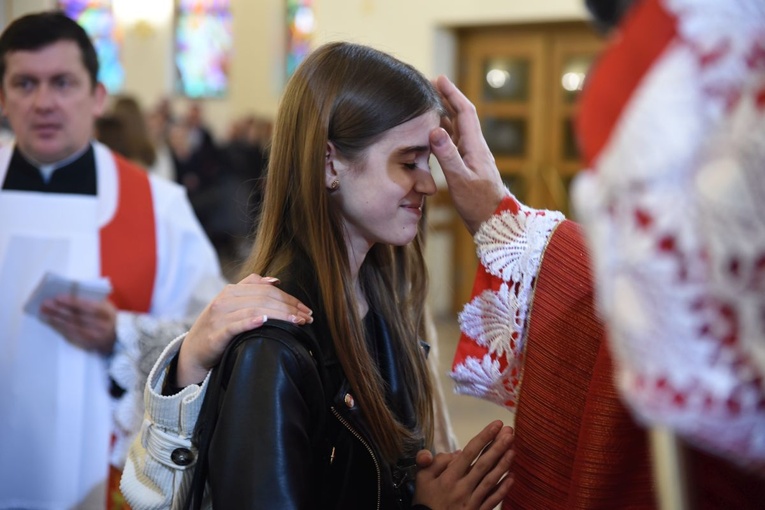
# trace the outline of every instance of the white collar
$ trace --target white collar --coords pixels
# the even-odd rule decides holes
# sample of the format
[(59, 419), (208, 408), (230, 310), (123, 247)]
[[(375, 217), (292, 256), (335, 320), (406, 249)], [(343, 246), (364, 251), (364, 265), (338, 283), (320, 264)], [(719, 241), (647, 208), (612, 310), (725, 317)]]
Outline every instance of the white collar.
[(37, 167), (41, 174), (43, 179), (46, 183), (49, 182), (52, 175), (56, 170), (65, 166), (74, 161), (85, 153), (90, 146), (90, 141), (84, 147), (65, 158), (57, 162), (46, 164), (41, 164), (30, 158), (22, 153), (25, 159), (32, 165)]

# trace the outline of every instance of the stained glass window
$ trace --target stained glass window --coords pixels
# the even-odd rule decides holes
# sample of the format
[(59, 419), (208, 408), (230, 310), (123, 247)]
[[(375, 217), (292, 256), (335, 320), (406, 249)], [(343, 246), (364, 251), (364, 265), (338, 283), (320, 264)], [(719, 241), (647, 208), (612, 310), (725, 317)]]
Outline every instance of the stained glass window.
[(58, 0), (58, 7), (69, 17), (77, 21), (85, 30), (92, 40), (97, 52), (99, 63), (99, 79), (111, 94), (119, 92), (124, 84), (125, 73), (120, 59), (121, 35), (116, 24), (113, 13), (111, 0)]
[(175, 60), (177, 76), (176, 84), (178, 91), (187, 96), (195, 98), (223, 96), (228, 90), (230, 61), (232, 46), (232, 20), (230, 8), (230, 0), (180, 0), (178, 4), (178, 14), (176, 18), (175, 37)]
[(288, 29), (287, 38), (287, 77), (291, 76), (294, 71), (310, 51), (310, 45), (314, 30), (313, 0), (287, 0), (287, 25)]

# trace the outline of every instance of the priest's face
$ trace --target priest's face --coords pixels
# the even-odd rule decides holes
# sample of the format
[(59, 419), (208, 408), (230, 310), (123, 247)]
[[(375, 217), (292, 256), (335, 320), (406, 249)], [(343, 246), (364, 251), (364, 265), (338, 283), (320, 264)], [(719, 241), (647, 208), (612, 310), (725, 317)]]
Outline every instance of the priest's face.
[(84, 147), (91, 140), (94, 120), (102, 112), (106, 94), (102, 84), (93, 84), (82, 60), (81, 50), (74, 41), (62, 40), (36, 50), (18, 50), (6, 54), (6, 70), (0, 91), (0, 103), (15, 133), (17, 146), (27, 158), (43, 164), (54, 163), (68, 157)]

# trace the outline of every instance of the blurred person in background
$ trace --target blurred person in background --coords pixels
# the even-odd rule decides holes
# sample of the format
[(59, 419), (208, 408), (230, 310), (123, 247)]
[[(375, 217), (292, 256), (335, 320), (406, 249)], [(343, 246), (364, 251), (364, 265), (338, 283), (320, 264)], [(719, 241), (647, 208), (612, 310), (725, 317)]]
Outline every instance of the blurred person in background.
[(129, 144), (125, 124), (121, 118), (111, 114), (104, 114), (95, 119), (94, 134), (95, 139), (119, 155), (137, 164), (138, 162), (131, 159), (131, 148)]
[(225, 230), (228, 200), (225, 176), (228, 171), (223, 154), (204, 122), (201, 103), (191, 102), (185, 115), (170, 126), (168, 141), (173, 158), (177, 179), (186, 189), (195, 212), (206, 233), (219, 253), (223, 252), (229, 238)]
[(171, 123), (171, 118), (161, 110), (157, 107), (147, 114), (146, 121), (147, 135), (154, 147), (156, 154), (156, 160), (153, 166), (148, 170), (164, 178), (174, 182), (178, 182), (177, 173), (173, 156), (169, 143), (169, 134)]
[(249, 115), (232, 122), (226, 144), (222, 147), (226, 170), (221, 177), (229, 191), (226, 194), (229, 198), (225, 230), (228, 235), (228, 241), (223, 247), (229, 257), (239, 258), (248, 252), (250, 241), (254, 234), (262, 200), (262, 193), (267, 161), (266, 156), (266, 145), (261, 139), (263, 135), (261, 125), (266, 122)]
[(131, 96), (121, 95), (114, 98), (111, 113), (122, 121), (126, 133), (127, 143), (130, 148), (130, 154), (126, 157), (136, 162), (145, 168), (152, 169), (156, 163), (157, 159), (156, 149), (152, 140), (149, 134), (145, 115), (137, 99)]

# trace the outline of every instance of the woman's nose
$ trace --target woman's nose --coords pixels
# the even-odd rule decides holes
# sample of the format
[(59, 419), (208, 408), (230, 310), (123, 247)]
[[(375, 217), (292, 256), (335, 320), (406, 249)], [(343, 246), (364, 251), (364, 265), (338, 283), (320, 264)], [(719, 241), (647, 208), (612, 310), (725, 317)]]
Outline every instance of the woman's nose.
[(415, 190), (418, 192), (429, 196), (434, 195), (437, 190), (437, 186), (430, 171), (423, 171), (418, 172), (418, 176), (415, 185)]

